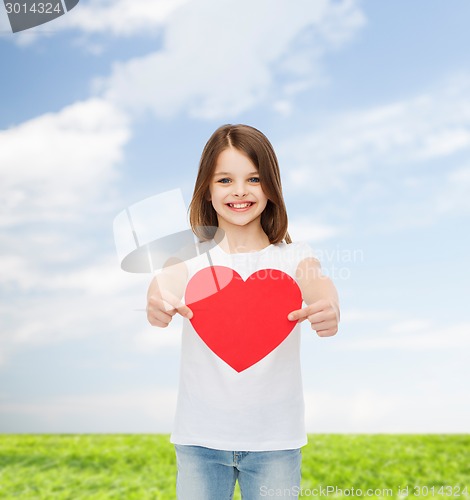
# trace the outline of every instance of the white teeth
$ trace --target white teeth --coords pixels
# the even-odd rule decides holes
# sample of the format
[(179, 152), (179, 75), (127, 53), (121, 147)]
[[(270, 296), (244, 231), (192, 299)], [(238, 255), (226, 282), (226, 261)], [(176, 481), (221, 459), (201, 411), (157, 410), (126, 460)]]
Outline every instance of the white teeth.
[(230, 204), (228, 205), (234, 208), (245, 208), (251, 205), (251, 203), (244, 203), (240, 204)]

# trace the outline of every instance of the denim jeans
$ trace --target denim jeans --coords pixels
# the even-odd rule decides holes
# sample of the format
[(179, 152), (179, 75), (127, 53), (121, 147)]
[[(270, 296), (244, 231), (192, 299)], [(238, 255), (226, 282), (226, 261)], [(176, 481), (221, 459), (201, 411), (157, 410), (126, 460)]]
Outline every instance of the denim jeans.
[(298, 498), (301, 475), (300, 471), (301, 461), (301, 448), (295, 449), (272, 451), (226, 451), (197, 446), (175, 444), (178, 471), (176, 486), (178, 500), (232, 500), (237, 478), (243, 500), (252, 500), (262, 498)]

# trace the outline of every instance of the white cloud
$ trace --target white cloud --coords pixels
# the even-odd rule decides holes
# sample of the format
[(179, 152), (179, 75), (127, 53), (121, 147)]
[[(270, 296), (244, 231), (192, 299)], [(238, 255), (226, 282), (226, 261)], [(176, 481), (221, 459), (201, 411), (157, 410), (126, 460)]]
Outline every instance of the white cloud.
[[(231, 0), (224, 2), (209, 0), (199, 0), (189, 3), (169, 18), (164, 34), (163, 50), (114, 65), (112, 76), (95, 81), (95, 88), (98, 93), (134, 112), (150, 109), (158, 117), (174, 116), (184, 111), (191, 116), (207, 119), (217, 119), (227, 115), (236, 116), (275, 97), (281, 112), (289, 112), (288, 102), (294, 84), (306, 88), (312, 86), (321, 72), (318, 68), (320, 58), (325, 51), (339, 46), (349, 40), (366, 21), (353, 0), (346, 0), (342, 2), (301, 0), (294, 10), (290, 1), (280, 0), (274, 4), (270, 1)], [(275, 73), (284, 74), (284, 88), (277, 87)]]
[(282, 116), (287, 116), (291, 115), (292, 111), (292, 105), (290, 101), (285, 99), (281, 99), (283, 100), (278, 100), (274, 102), (273, 101), (272, 107), (274, 110)]
[[(0, 224), (8, 229), (1, 234), (2, 257), (0, 264), (2, 287), (5, 295), (1, 342), (3, 353), (9, 353), (21, 344), (60, 341), (89, 333), (95, 312), (89, 298), (100, 294), (108, 299), (123, 292), (127, 284), (119, 272), (117, 255), (104, 256), (101, 260), (94, 254), (99, 246), (96, 241), (85, 241), (81, 231), (97, 231), (101, 214), (107, 220), (113, 193), (113, 183), (117, 178), (117, 167), (123, 157), (123, 149), (130, 136), (129, 125), (124, 115), (111, 104), (97, 98), (73, 104), (56, 113), (48, 113), (0, 132), (0, 175), (1, 207)], [(2, 362), (7, 363), (8, 354), (4, 354)], [(85, 324), (89, 320), (89, 326), (80, 330)]]
[(6, 287), (12, 285), (17, 287), (22, 290), (26, 290), (30, 288), (32, 282), (37, 282), (36, 272), (33, 267), (30, 261), (22, 256), (10, 254), (4, 254), (0, 260), (0, 273), (2, 286)]
[[(176, 313), (168, 327), (164, 328), (154, 327), (150, 328), (148, 327), (138, 333), (133, 337), (134, 341), (134, 346), (136, 351), (153, 355), (159, 350), (170, 348), (179, 350), (181, 342), (182, 332), (182, 318)], [(140, 313), (145, 316), (145, 311)]]
[(309, 390), (305, 391), (306, 421), (307, 432), (315, 433), (453, 433), (460, 432), (465, 433), (469, 431), (467, 398), (458, 391), (437, 389), (435, 384), (418, 390), (404, 391), (390, 391), (369, 387), (360, 388), (347, 394), (333, 391)]
[[(317, 221), (337, 221), (335, 225), (351, 235), (354, 230), (391, 233), (407, 228), (432, 226), (451, 216), (463, 216), (470, 213), (470, 179), (468, 163), (462, 163), (462, 156), (470, 150), (470, 73), (455, 76), (419, 95), (408, 99), (363, 110), (351, 111), (323, 119), (321, 126), (280, 143), (277, 148), (280, 163), (290, 166), (283, 173), (284, 190), (297, 195), (313, 196), (317, 200), (315, 213)], [(361, 224), (356, 228), (350, 227), (352, 223)]]
[(0, 225), (9, 226), (41, 220), (66, 220), (89, 211), (87, 205), (102, 196), (108, 184), (116, 179), (116, 165), (123, 159), (123, 149), (130, 136), (130, 130), (125, 116), (114, 105), (100, 99), (96, 98), (73, 104), (56, 113), (48, 113), (0, 132), (0, 188), (2, 195)]
[(335, 226), (331, 225), (312, 222), (310, 218), (304, 216), (300, 217), (289, 219), (289, 233), (294, 241), (307, 241), (318, 242), (326, 240), (341, 233), (341, 229)]
[[(5, 228), (0, 237), (2, 256), (0, 263), (2, 290), (5, 298), (2, 305), (0, 347), (3, 365), (7, 365), (12, 354), (26, 344), (59, 343), (67, 339), (92, 335), (98, 327), (103, 331), (112, 326), (114, 316), (105, 307), (117, 307), (124, 311), (132, 301), (132, 293), (137, 294), (137, 288), (132, 289), (119, 270), (117, 255), (105, 255), (100, 258), (99, 241), (100, 223), (111, 223), (109, 212), (115, 205), (113, 185), (118, 177), (117, 167), (123, 158), (123, 149), (130, 136), (130, 128), (126, 116), (111, 104), (97, 98), (69, 105), (57, 113), (48, 113), (0, 132), (0, 185), (1, 199), (0, 224)], [(86, 231), (94, 232), (94, 238), (82, 238)], [(120, 326), (119, 320), (114, 320), (116, 328)]]
[(342, 310), (341, 315), (343, 324), (349, 324), (355, 322), (371, 322), (375, 321), (379, 322), (392, 320), (397, 317), (397, 311), (389, 310), (385, 310), (349, 308)]
[[(25, 47), (29, 46), (42, 37), (51, 37), (61, 31), (76, 31), (81, 35), (75, 43), (85, 46), (91, 53), (102, 53), (103, 47), (100, 42), (93, 41), (92, 36), (101, 34), (107, 36), (124, 37), (139, 36), (154, 37), (158, 35), (173, 13), (192, 0), (81, 0), (76, 7), (64, 15), (47, 23), (24, 31), (13, 34), (9, 37), (12, 42)], [(0, 9), (0, 28), (7, 33), (11, 31), (6, 12)]]
[(392, 324), (389, 328), (389, 332), (393, 334), (406, 334), (418, 332), (422, 332), (432, 327), (432, 323), (428, 320), (418, 319), (414, 319), (410, 320), (404, 321), (398, 323)]
[(62, 291), (48, 292), (43, 289), (41, 297), (35, 298), (23, 296), (21, 300), (21, 308), (18, 303), (3, 305), (4, 315), (2, 328), (3, 332), (0, 340), (3, 351), (10, 352), (26, 345), (30, 346), (53, 343), (60, 343), (78, 338), (83, 338), (100, 335), (137, 331), (141, 328), (142, 318), (132, 311), (134, 304), (139, 305), (139, 294), (135, 291), (99, 298), (78, 293), (72, 293), (66, 290)]
[[(36, 261), (16, 259), (7, 255), (5, 267), (7, 271), (6, 279), (1, 279), (4, 290), (20, 290), (20, 298), (10, 293), (11, 300), (5, 300), (2, 305), (2, 333), (0, 343), (4, 352), (17, 348), (22, 344), (36, 345), (94, 336), (98, 331), (102, 335), (129, 332), (143, 332), (143, 327), (149, 327), (144, 311), (135, 311), (146, 307), (146, 291), (151, 279), (149, 274), (128, 274), (119, 269), (117, 257), (113, 255), (107, 255), (66, 266), (62, 269)], [(135, 347), (138, 350), (139, 343), (137, 339)], [(12, 270), (7, 270), (10, 263)]]
[(89, 263), (63, 274), (56, 274), (43, 283), (42, 288), (46, 290), (63, 291), (76, 290), (90, 297), (97, 296), (107, 296), (116, 295), (124, 291), (129, 288), (131, 283), (137, 279), (140, 281), (150, 282), (150, 276), (144, 275), (129, 275), (120, 270), (118, 264), (118, 260), (115, 254), (102, 255), (96, 262)]
[(111, 341), (114, 347), (126, 352), (132, 351), (151, 354), (164, 349), (180, 349), (182, 320), (177, 314), (167, 329), (151, 327), (146, 319), (146, 291), (151, 279), (150, 274), (129, 274), (119, 269), (117, 255), (110, 254), (80, 261), (57, 266), (19, 256), (7, 255), (0, 260), (0, 269), (3, 291), (11, 298), (4, 301), (0, 308), (2, 331), (0, 338), (0, 365), (6, 367), (16, 352), (26, 347), (63, 343), (71, 340), (94, 337)]
[[(438, 172), (434, 168), (430, 172), (422, 171), (420, 175), (405, 176), (402, 182), (395, 183), (394, 188), (400, 191), (400, 196), (392, 196), (397, 192), (383, 182), (382, 190), (387, 192), (382, 193), (382, 199), (387, 200), (389, 204), (389, 213), (384, 213), (377, 231), (393, 231), (411, 227), (428, 227), (441, 221), (446, 217), (464, 217), (470, 215), (470, 198), (468, 194), (470, 190), (470, 168), (466, 166), (453, 166), (460, 161), (450, 159), (444, 160)], [(394, 182), (390, 181), (389, 186)]]
[(384, 185), (376, 179), (385, 178), (392, 172), (401, 171), (425, 164), (430, 160), (441, 158), (470, 149), (470, 75), (463, 74), (416, 97), (364, 110), (351, 111), (323, 120), (321, 129), (314, 129), (278, 145), (279, 158), (288, 158), (292, 168), (286, 172), (284, 181), (291, 189), (300, 191), (304, 190), (317, 195), (338, 191), (344, 193), (349, 193), (352, 179), (358, 178), (365, 182), (364, 173), (376, 178), (364, 194), (381, 195)]
[[(130, 391), (112, 394), (108, 393), (95, 393), (80, 395), (66, 395), (39, 401), (19, 402), (12, 401), (5, 392), (2, 398), (1, 411), (3, 432), (6, 426), (11, 427), (10, 432), (48, 432), (61, 433), (92, 432), (98, 433), (147, 432), (167, 432), (171, 430), (176, 404), (176, 390), (155, 387), (151, 389), (134, 389)], [(26, 424), (17, 423), (18, 416), (21, 416), (20, 422), (26, 422)], [(25, 425), (27, 429), (22, 429), (20, 425)]]
[(115, 36), (150, 35), (155, 32), (155, 28), (160, 27), (166, 23), (175, 10), (188, 3), (191, 0), (91, 0), (87, 3), (82, 0), (79, 5), (64, 18), (63, 29), (76, 28), (85, 33), (103, 33), (107, 35), (111, 34)]
[(430, 323), (426, 320), (416, 319), (392, 324), (378, 333), (365, 335), (363, 334), (359, 335), (351, 334), (355, 337), (350, 340), (345, 340), (337, 344), (338, 349), (352, 351), (386, 350), (423, 351), (439, 351), (447, 349), (454, 350), (470, 349), (470, 323), (464, 322), (451, 325), (438, 327)]
[[(0, 370), (8, 372), (17, 354), (50, 345), (65, 346), (84, 345), (92, 340), (96, 343), (98, 353), (102, 345), (110, 345), (115, 353), (149, 353), (168, 348), (177, 350), (179, 343), (173, 329), (154, 329), (148, 324), (145, 312), (135, 310), (145, 308), (148, 277), (139, 275), (140, 283), (128, 279), (127, 274), (121, 279), (108, 279), (105, 272), (102, 276), (97, 266), (95, 280), (87, 279), (78, 282), (75, 289), (68, 278), (73, 272), (67, 270), (62, 273), (69, 283), (60, 289), (60, 279), (51, 285), (47, 284), (48, 274), (43, 270), (44, 281), (36, 283), (36, 288), (29, 293), (13, 294), (4, 288), (5, 297), (11, 297), (4, 301), (0, 307), (1, 328), (0, 343)], [(125, 275), (116, 264), (116, 274)], [(81, 351), (76, 359), (84, 359), (84, 355)], [(60, 273), (56, 272), (49, 273), (53, 277)], [(82, 268), (86, 272), (87, 266)], [(101, 283), (107, 281), (106, 286)]]
[(309, 432), (372, 432), (377, 423), (382, 422), (389, 412), (400, 402), (400, 398), (378, 393), (368, 388), (362, 388), (349, 395), (334, 394), (334, 392), (314, 391), (307, 390), (304, 395), (306, 411), (306, 425)]
[(449, 214), (464, 216), (470, 215), (470, 167), (462, 167), (454, 170), (449, 173), (445, 181), (432, 201), (431, 205), (435, 207), (436, 212), (442, 215)]

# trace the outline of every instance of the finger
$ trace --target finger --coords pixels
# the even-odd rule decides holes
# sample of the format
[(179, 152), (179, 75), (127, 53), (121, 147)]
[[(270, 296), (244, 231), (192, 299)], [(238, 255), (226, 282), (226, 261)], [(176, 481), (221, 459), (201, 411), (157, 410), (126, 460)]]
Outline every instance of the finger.
[(167, 328), (169, 324), (155, 319), (152, 319), (150, 322), (151, 325), (156, 327), (163, 328)]
[(328, 311), (324, 311), (319, 313), (312, 314), (308, 316), (308, 319), (310, 323), (315, 324), (329, 323), (336, 324), (338, 321), (335, 313), (332, 309)]
[(173, 317), (176, 314), (177, 310), (173, 305), (168, 302), (164, 300), (162, 300), (161, 303), (161, 307), (157, 309), (161, 310), (165, 310), (163, 311)]
[(182, 305), (175, 309), (179, 314), (186, 318), (190, 319), (193, 317), (193, 313), (189, 307), (183, 304), (180, 304)]
[(158, 307), (158, 306), (160, 303), (161, 299), (160, 295), (150, 295), (152, 296), (148, 297), (148, 308), (151, 307)]
[[(172, 318), (177, 312), (183, 316), (191, 319), (193, 315), (192, 311), (175, 297), (168, 293), (164, 295), (167, 300), (156, 296), (149, 297), (147, 312), (148, 320), (153, 324), (151, 320), (153, 319), (158, 322), (163, 322), (167, 324), (171, 321)], [(161, 326), (159, 323), (157, 326)]]
[[(302, 321), (308, 317), (315, 314), (323, 313), (323, 315), (319, 317), (320, 320), (331, 319), (327, 316), (328, 314), (328, 309), (330, 306), (329, 302), (323, 299), (322, 299), (308, 305), (307, 307), (291, 312), (288, 316), (289, 320), (299, 319)], [(295, 315), (291, 319), (291, 314)]]
[(299, 323), (308, 318), (309, 313), (306, 308), (303, 309), (301, 309), (293, 311), (288, 314), (288, 320), (291, 321), (299, 320)]
[(318, 330), (317, 335), (320, 337), (325, 337), (334, 336), (337, 332), (338, 331), (337, 327), (335, 328), (319, 331)]
[(322, 321), (324, 322), (311, 323), (311, 328), (318, 332), (324, 330), (330, 329), (336, 327), (334, 326), (338, 326), (336, 321)]
[(323, 311), (320, 312), (312, 313), (308, 315), (308, 319), (310, 323), (319, 323), (331, 320), (334, 318), (334, 314), (331, 315), (327, 313), (329, 312)]
[(311, 314), (315, 314), (325, 310), (329, 308), (330, 306), (329, 302), (324, 299), (320, 299), (308, 305), (309, 310)]
[(162, 294), (163, 301), (167, 312), (174, 311), (173, 314), (177, 312), (184, 317), (191, 319), (193, 314), (190, 308), (184, 304), (174, 295), (170, 292), (166, 291), (163, 291)]
[(156, 313), (159, 311), (163, 311), (172, 316), (176, 313), (176, 309), (168, 302), (162, 299), (161, 295), (153, 295), (149, 297), (147, 307), (147, 313), (151, 312)]
[(167, 290), (162, 290), (161, 293), (161, 298), (163, 302), (164, 307), (169, 310), (172, 309), (176, 309), (181, 303), (181, 302), (177, 297)]
[(181, 309), (187, 313), (188, 311), (184, 308), (188, 306), (186, 306), (182, 303), (180, 299), (167, 290), (162, 290), (162, 297), (163, 305), (166, 311), (174, 311), (173, 314)]
[(172, 319), (172, 315), (169, 314), (161, 310), (154, 310), (150, 309), (147, 313), (147, 317), (149, 322), (152, 326), (164, 327), (168, 326)]

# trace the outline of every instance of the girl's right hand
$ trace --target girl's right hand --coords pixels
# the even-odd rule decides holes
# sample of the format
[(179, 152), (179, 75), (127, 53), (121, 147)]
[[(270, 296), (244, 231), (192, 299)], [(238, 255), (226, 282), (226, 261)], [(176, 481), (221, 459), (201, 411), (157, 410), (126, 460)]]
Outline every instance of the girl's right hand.
[(193, 314), (189, 307), (185, 305), (174, 295), (170, 292), (165, 290), (160, 291), (160, 290), (154, 288), (151, 295), (148, 297), (147, 308), (147, 319), (151, 325), (163, 328), (167, 327), (176, 313), (178, 313), (182, 316), (191, 319)]

